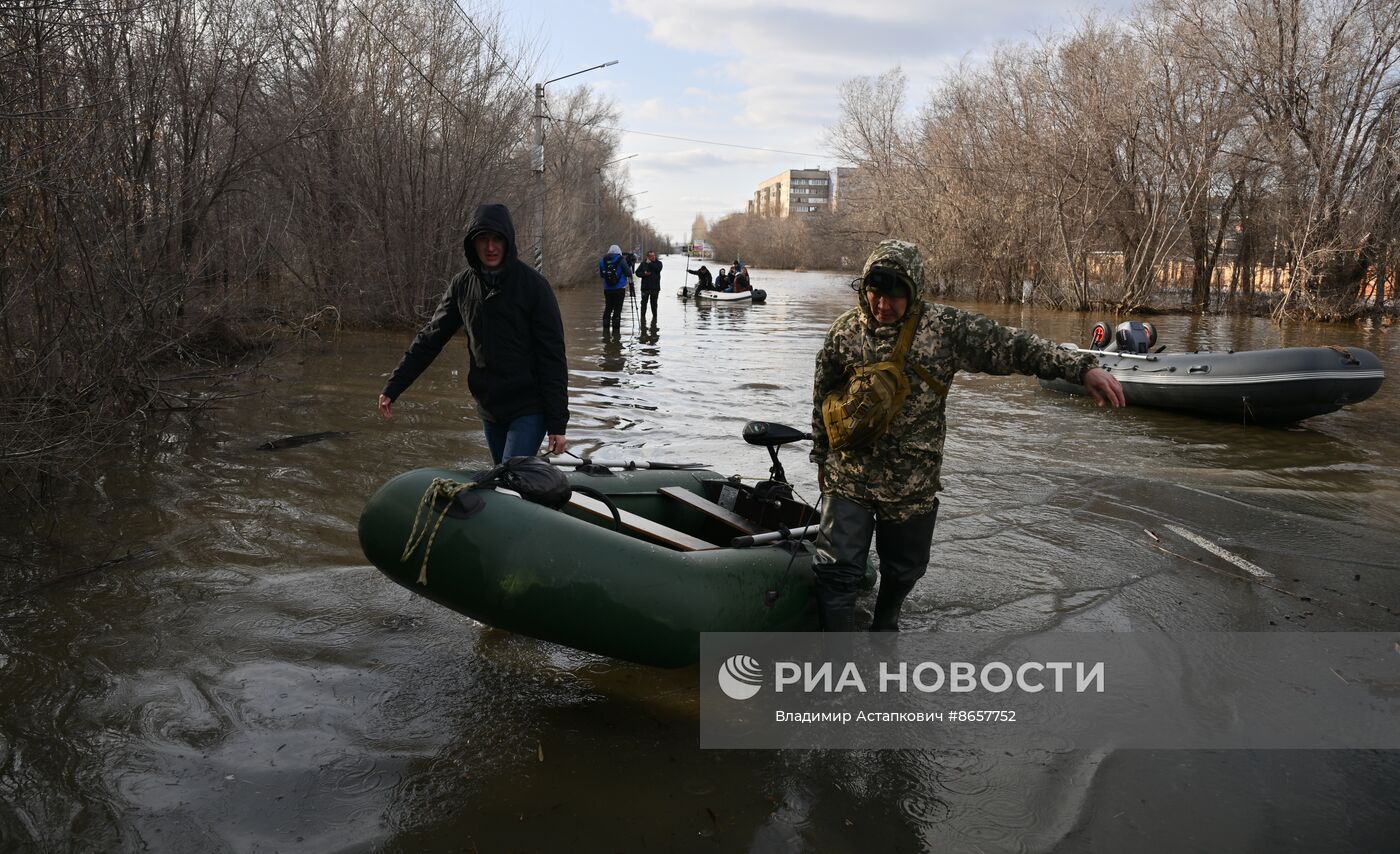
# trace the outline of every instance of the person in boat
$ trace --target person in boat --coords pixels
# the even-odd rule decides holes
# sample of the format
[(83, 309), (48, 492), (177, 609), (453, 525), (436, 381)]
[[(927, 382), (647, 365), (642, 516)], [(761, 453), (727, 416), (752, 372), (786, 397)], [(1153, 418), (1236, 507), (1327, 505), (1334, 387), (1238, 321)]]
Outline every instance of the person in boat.
[(688, 274), (696, 276), (698, 280), (696, 290), (698, 291), (714, 289), (712, 275), (707, 266), (702, 265), (696, 270), (686, 269)]
[(752, 291), (749, 274), (746, 267), (737, 267), (736, 272), (731, 275), (731, 291), (736, 293)]
[(463, 243), (467, 266), (450, 281), (432, 317), (419, 331), (378, 397), (378, 410), (384, 419), (392, 418), (392, 405), (434, 360), (459, 328), (466, 334), (469, 360), (468, 386), (482, 421), (493, 464), (514, 456), (534, 456), (547, 436), (547, 451), (555, 455), (567, 449), (567, 369), (562, 321), (557, 301), (548, 280), (518, 258), (514, 225), (506, 206), (499, 204), (479, 205), (469, 223)]
[(661, 273), (664, 265), (657, 258), (656, 251), (648, 251), (645, 255), (645, 259), (636, 269), (636, 277), (640, 281), (641, 301), (641, 325), (645, 326), (648, 304), (650, 304), (653, 324), (658, 323), (658, 315), (657, 310)]
[(603, 315), (603, 324), (605, 332), (610, 328), (616, 333), (620, 330), (620, 321), (627, 288), (631, 286), (633, 271), (617, 244), (612, 244), (598, 263), (598, 271), (603, 284), (605, 303)]
[[(917, 246), (901, 240), (882, 241), (866, 260), (861, 277), (853, 282), (859, 303), (832, 323), (815, 363), (812, 459), (824, 499), (814, 561), (815, 587), (820, 624), (827, 631), (854, 631), (857, 585), (864, 573), (872, 537), (880, 560), (880, 578), (871, 631), (896, 631), (903, 602), (927, 568), (938, 507), (939, 478), (946, 430), (945, 405), (948, 390), (957, 371), (1003, 374), (1020, 373), (1082, 384), (1100, 405), (1124, 406), (1123, 387), (1088, 354), (1061, 349), (1053, 342), (961, 309), (923, 300), (924, 266)], [(900, 377), (907, 394), (899, 394)]]

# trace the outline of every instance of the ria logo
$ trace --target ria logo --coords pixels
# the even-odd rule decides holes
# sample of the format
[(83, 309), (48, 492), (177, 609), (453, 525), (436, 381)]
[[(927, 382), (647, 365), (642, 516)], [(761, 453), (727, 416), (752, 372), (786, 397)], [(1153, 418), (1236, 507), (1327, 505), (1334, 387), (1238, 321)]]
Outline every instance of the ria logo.
[(740, 654), (729, 657), (720, 668), (718, 674), (718, 683), (724, 693), (733, 700), (748, 700), (757, 694), (761, 686), (762, 670), (760, 664), (750, 656)]

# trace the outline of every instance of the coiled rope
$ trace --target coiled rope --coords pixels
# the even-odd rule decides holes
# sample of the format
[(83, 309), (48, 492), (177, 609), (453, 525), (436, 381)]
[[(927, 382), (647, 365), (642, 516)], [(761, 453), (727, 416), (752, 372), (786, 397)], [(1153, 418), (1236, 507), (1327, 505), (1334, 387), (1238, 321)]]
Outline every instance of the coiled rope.
[[(407, 562), (426, 534), (427, 542), (417, 582), (421, 585), (426, 585), (429, 558), (435, 538), (453, 502), (460, 493), (474, 488), (477, 484), (469, 482), (462, 483), (446, 478), (435, 478), (427, 488), (418, 506), (408, 540), (400, 558), (400, 562)], [(430, 509), (425, 517), (424, 508), (431, 507), (437, 500), (443, 500), (443, 505), (436, 522), (429, 526), (432, 514)]]

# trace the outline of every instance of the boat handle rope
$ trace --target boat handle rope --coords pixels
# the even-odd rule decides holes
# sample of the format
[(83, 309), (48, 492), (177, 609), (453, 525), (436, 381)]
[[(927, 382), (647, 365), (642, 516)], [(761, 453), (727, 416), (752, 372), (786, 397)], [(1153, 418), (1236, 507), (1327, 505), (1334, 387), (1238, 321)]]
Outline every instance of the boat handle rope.
[[(400, 558), (400, 562), (406, 562), (426, 535), (427, 543), (416, 584), (426, 585), (428, 580), (427, 576), (428, 564), (434, 540), (445, 518), (453, 500), (461, 493), (478, 486), (471, 482), (462, 483), (446, 478), (435, 478), (426, 489), (417, 509), (407, 542)], [(429, 532), (432, 509), (424, 518), (424, 508), (429, 507), (439, 499), (446, 499), (436, 521)], [(423, 523), (420, 529), (420, 519)]]
[(1328, 349), (1335, 351), (1346, 359), (1348, 365), (1359, 365), (1360, 363), (1346, 348), (1338, 345), (1328, 345)]

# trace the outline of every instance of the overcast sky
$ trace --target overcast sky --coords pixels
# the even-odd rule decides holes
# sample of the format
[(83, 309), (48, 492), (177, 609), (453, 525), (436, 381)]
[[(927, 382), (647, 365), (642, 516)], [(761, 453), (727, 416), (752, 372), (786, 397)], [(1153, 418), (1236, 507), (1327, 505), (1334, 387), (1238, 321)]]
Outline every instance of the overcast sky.
[(908, 105), (916, 109), (939, 79), (963, 60), (975, 63), (1000, 43), (1019, 43), (1067, 29), (1091, 11), (1115, 17), (1136, 4), (1128, 0), (689, 0), (535, 0), (500, 6), (506, 30), (519, 42), (533, 44), (541, 57), (535, 83), (618, 58), (620, 64), (553, 84), (546, 90), (551, 102), (559, 100), (568, 86), (585, 83), (614, 101), (621, 111), (621, 155), (637, 155), (626, 162), (638, 217), (676, 239), (685, 239), (697, 212), (711, 219), (742, 209), (758, 183), (786, 169), (841, 166), (825, 139), (837, 116), (839, 84), (853, 77), (879, 74), (898, 64), (909, 78)]

